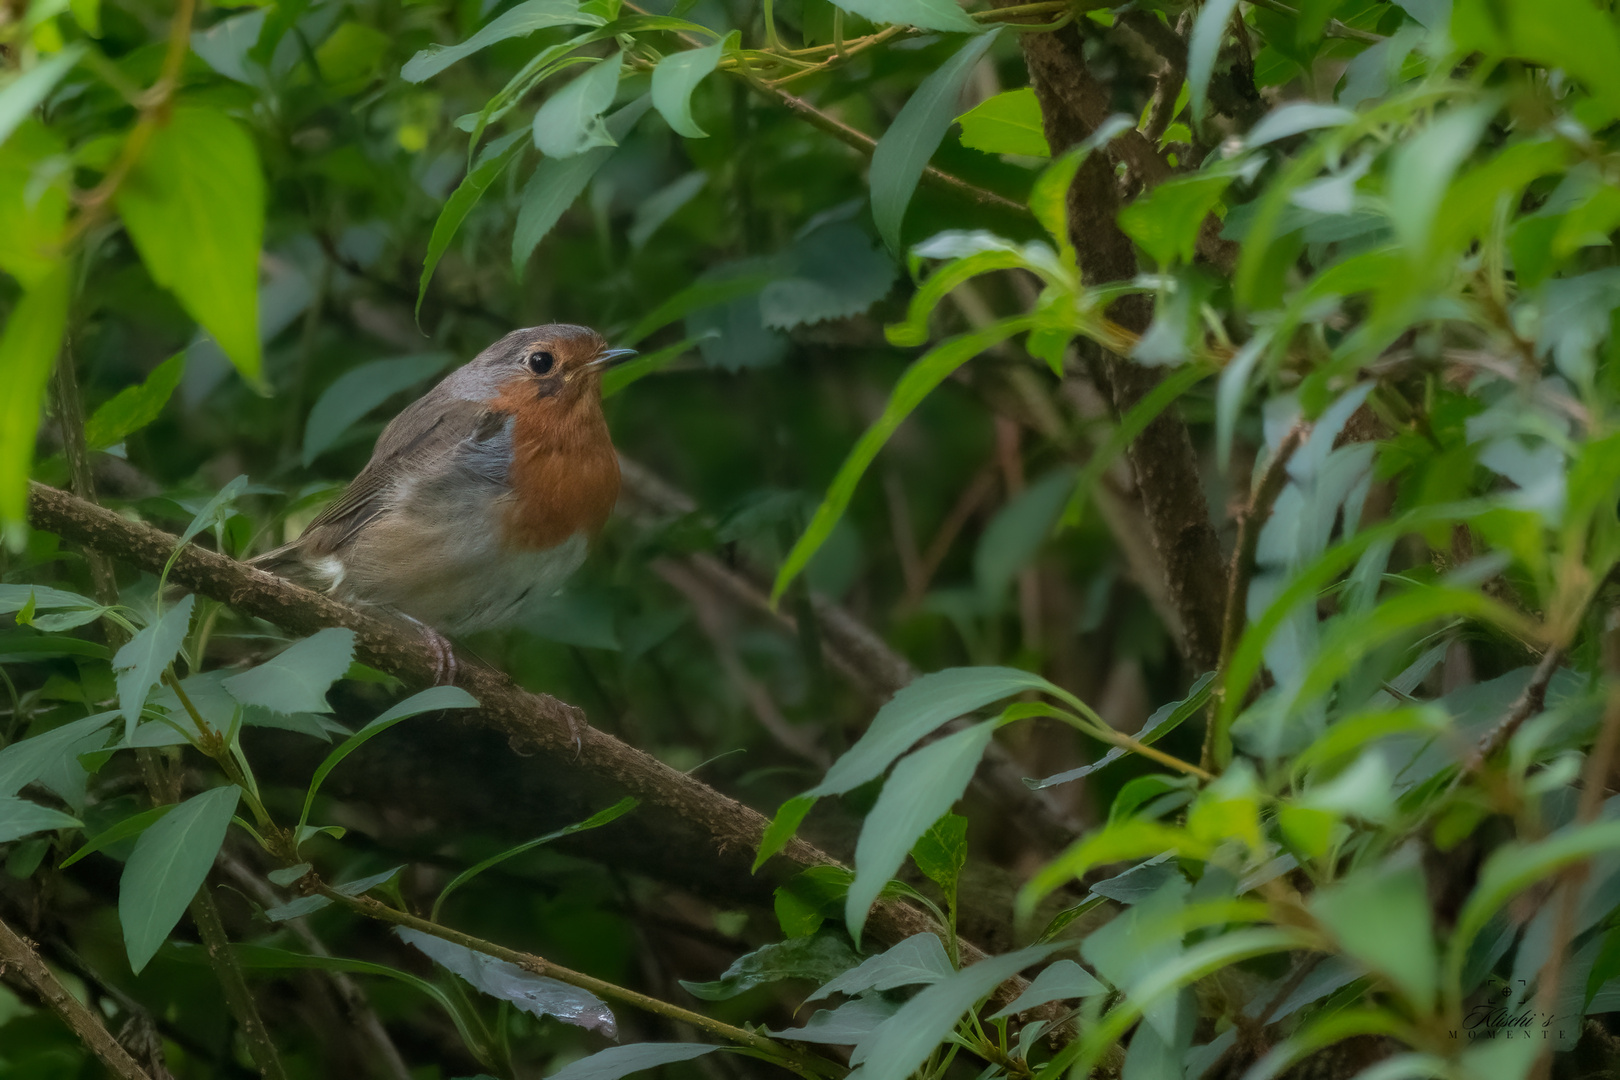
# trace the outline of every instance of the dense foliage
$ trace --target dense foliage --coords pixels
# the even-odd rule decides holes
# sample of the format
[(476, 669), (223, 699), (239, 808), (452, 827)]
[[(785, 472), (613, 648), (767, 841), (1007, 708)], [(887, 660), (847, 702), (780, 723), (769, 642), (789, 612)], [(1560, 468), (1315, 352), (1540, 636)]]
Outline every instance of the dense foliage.
[[(1620, 504), (1620, 19), (1609, 0), (1042, 1), (975, 10), (944, 0), (689, 0), (644, 9), (624, 0), (286, 0), (237, 8), (127, 0), (33, 0), (0, 5), (0, 682), (0, 1076), (221, 1076), (710, 1075), (1208, 1078), (1610, 1076), (1620, 1061), (1620, 680), (1613, 612)], [(245, 558), (295, 535), (363, 464), (382, 422), (449, 369), (516, 325), (582, 322), (643, 353), (604, 387), (626, 478), (620, 511), (584, 570), (528, 625), (461, 643), (521, 685), (580, 707), (600, 736), (550, 735), (527, 741), (466, 686), (438, 686), (355, 630), (255, 604), (257, 585), (190, 570), (187, 544)], [(173, 533), (155, 564), (118, 520), (80, 528), (96, 501)], [(77, 493), (48, 529), (33, 480)]]

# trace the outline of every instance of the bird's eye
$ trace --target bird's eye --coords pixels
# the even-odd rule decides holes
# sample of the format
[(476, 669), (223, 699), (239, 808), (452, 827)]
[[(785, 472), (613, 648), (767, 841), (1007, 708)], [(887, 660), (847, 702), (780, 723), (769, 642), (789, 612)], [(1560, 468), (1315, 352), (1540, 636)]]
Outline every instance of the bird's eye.
[(551, 371), (556, 360), (550, 351), (539, 351), (530, 354), (527, 359), (527, 365), (534, 374), (543, 375)]

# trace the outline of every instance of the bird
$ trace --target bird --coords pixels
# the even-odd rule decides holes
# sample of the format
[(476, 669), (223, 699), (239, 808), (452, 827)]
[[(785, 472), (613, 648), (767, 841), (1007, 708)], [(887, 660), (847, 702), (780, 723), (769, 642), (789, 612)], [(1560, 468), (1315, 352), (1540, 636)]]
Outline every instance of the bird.
[(618, 459), (602, 409), (601, 374), (636, 353), (610, 347), (599, 333), (582, 325), (550, 324), (509, 332), (399, 413), (384, 429), (364, 470), (295, 539), (249, 561), (257, 567), (352, 604), (385, 609), (421, 627), (443, 682), (454, 681), (455, 655), (445, 637), (517, 624), (578, 569), (616, 504), (620, 483)]

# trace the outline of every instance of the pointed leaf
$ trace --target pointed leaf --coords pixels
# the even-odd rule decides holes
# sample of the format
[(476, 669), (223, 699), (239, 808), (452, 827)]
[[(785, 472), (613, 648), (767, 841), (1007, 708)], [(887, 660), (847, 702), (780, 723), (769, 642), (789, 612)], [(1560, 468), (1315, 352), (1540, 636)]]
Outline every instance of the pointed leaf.
[[(892, 252), (901, 251), (901, 224), (913, 192), (926, 166), (956, 116), (960, 96), (968, 76), (999, 35), (999, 28), (968, 40), (958, 52), (922, 81), (873, 150), (870, 174), (872, 212), (880, 234)], [(952, 0), (940, 0), (960, 16), (961, 12)]]
[(455, 708), (476, 708), (479, 704), (469, 693), (455, 686), (437, 686), (420, 692), (400, 702), (370, 722), (331, 751), (316, 770), (307, 793), (299, 822), (299, 830), (303, 829), (308, 820), (313, 801), (325, 777), (344, 759), (366, 742), (404, 720), (426, 712)]
[(1039, 105), (1032, 87), (1024, 87), (994, 95), (957, 118), (962, 128), (960, 140), (964, 146), (988, 153), (1048, 157), (1052, 155), (1045, 134)]
[(909, 24), (928, 30), (977, 33), (981, 28), (980, 24), (969, 18), (953, 0), (837, 0), (836, 6), (875, 23)]
[(512, 1004), (522, 1011), (537, 1017), (551, 1016), (573, 1025), (600, 1032), (608, 1038), (616, 1038), (616, 1023), (609, 1006), (588, 991), (527, 971), (513, 963), (475, 952), (463, 946), (408, 928), (396, 927), (395, 932), (399, 937), (482, 992)]
[(113, 660), (121, 713), (125, 721), (125, 740), (129, 741), (151, 690), (178, 654), (188, 630), (195, 599), (193, 595), (188, 594), (155, 623), (143, 629), (120, 649)]
[(881, 416), (863, 435), (840, 468), (806, 530), (789, 553), (778, 573), (771, 593), (774, 604), (827, 540), (843, 514), (864, 472), (903, 420), (910, 415), (928, 394), (966, 362), (1005, 339), (1034, 325), (1030, 317), (1015, 317), (999, 321), (983, 329), (948, 339), (913, 363), (900, 378)]
[(591, 66), (586, 71), (552, 94), (535, 114), (532, 127), (534, 145), (549, 158), (570, 158), (594, 147), (614, 147), (618, 142), (606, 128), (602, 115), (612, 104), (620, 80), (622, 53), (617, 52)]
[(856, 874), (846, 900), (845, 923), (858, 946), (870, 907), (920, 836), (963, 795), (999, 722), (990, 719), (919, 749), (901, 760), (887, 780), (876, 804), (866, 817), (857, 846), (855, 858)]
[(114, 710), (89, 716), (43, 733), (19, 740), (0, 750), (0, 796), (11, 796), (36, 780), (79, 744), (112, 723), (118, 715)]
[(582, 25), (599, 26), (606, 22), (600, 16), (581, 12), (578, 0), (527, 0), (503, 13), (462, 43), (453, 46), (433, 45), (417, 53), (401, 70), (401, 77), (408, 82), (422, 82), (462, 59), (501, 41), (528, 35), (540, 29), (566, 25)]
[(85, 51), (84, 43), (73, 43), (56, 54), (38, 62), (27, 71), (13, 79), (0, 89), (0, 145), (4, 144), (12, 134), (42, 102), (60, 80), (78, 61)]
[(327, 689), (348, 671), (353, 658), (355, 632), (342, 628), (327, 628), (293, 645), (274, 657), (240, 674), (225, 679), (221, 685), (237, 701), (244, 705), (257, 706), (285, 714), (304, 712), (328, 713), (332, 711), (326, 697)]
[(420, 278), (415, 310), (418, 315), (429, 283), (436, 267), (462, 223), (487, 190), (517, 158), (524, 148), (523, 131), (512, 133), (493, 143), (486, 149), (485, 154), (451, 194), (434, 225)]
[(1038, 962), (1062, 946), (1055, 943), (1035, 946), (981, 961), (920, 992), (903, 1006), (894, 1017), (857, 1045), (851, 1060), (860, 1066), (851, 1076), (854, 1080), (888, 1080), (909, 1075), (945, 1040), (965, 1012), (984, 996), (1028, 966)]
[(186, 312), (203, 326), (246, 379), (259, 382), (261, 362), (258, 289), (259, 263), (265, 216), (264, 180), (254, 142), (238, 123), (217, 110), (187, 106), (175, 109), (168, 122), (156, 129), (141, 157), (116, 192), (116, 206), (152, 279), (173, 292)]
[(63, 828), (81, 828), (83, 823), (72, 816), (52, 808), (45, 807), (31, 801), (13, 797), (0, 797), (0, 843), (7, 843), (38, 832)]
[(148, 425), (158, 417), (179, 383), (184, 370), (186, 353), (182, 350), (156, 367), (142, 383), (125, 388), (97, 409), (85, 424), (85, 442), (90, 449), (103, 449), (121, 442), (130, 434)]
[(937, 934), (925, 931), (904, 939), (881, 954), (873, 956), (828, 982), (804, 1000), (808, 1003), (830, 997), (835, 993), (853, 997), (871, 991), (885, 991), (913, 985), (931, 985), (950, 977), (955, 971)]
[(1019, 997), (988, 1019), (995, 1020), (1021, 1013), (1055, 1001), (1076, 999), (1105, 993), (1108, 988), (1073, 960), (1061, 959), (1044, 968)]
[(612, 1047), (575, 1061), (553, 1074), (547, 1080), (613, 1080), (668, 1064), (690, 1060), (724, 1048), (716, 1045), (689, 1043), (638, 1043)]
[(306, 467), (335, 443), (356, 422), (393, 396), (444, 370), (455, 359), (449, 352), (432, 352), (373, 361), (356, 366), (339, 377), (318, 397), (305, 423), (301, 460)]
[(61, 862), (58, 868), (66, 868), (91, 854), (105, 849), (124, 840), (137, 836), (174, 809), (175, 804), (164, 804), (133, 815), (102, 831)]
[(1238, 0), (1209, 0), (1199, 11), (1189, 40), (1187, 68), (1187, 81), (1191, 114), (1195, 125), (1202, 121), (1207, 105), (1209, 84), (1215, 61), (1225, 37), (1227, 28)]
[(228, 784), (188, 799), (142, 833), (126, 865), (120, 882), (119, 913), (127, 954), (133, 971), (138, 975), (172, 930), (203, 883), (222, 844), (239, 801), (240, 789)]
[(679, 52), (662, 59), (654, 69), (651, 79), (651, 101), (673, 130), (687, 138), (707, 138), (706, 134), (691, 116), (690, 97), (697, 85), (714, 70), (725, 51), (727, 43), (722, 41), (706, 47)]
[(19, 298), (0, 332), (0, 523), (7, 547), (19, 549), (26, 535), (27, 484), (45, 389), (63, 339), (71, 293), (71, 265), (64, 260), (42, 274)]
[[(536, 247), (578, 197), (614, 150), (614, 146), (599, 146), (569, 158), (561, 159), (546, 158), (539, 163), (524, 189), (512, 243), (514, 272), (521, 277), (523, 268)], [(607, 133), (615, 142), (624, 138), (651, 106), (650, 96), (644, 95), (622, 108), (606, 119), (604, 126)]]

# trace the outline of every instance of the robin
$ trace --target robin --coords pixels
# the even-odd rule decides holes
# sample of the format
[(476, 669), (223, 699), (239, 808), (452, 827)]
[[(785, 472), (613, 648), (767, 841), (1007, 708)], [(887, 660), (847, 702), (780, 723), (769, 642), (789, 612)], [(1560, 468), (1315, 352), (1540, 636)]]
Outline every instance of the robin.
[(454, 677), (454, 656), (440, 633), (460, 634), (519, 622), (533, 605), (554, 593), (580, 565), (618, 499), (620, 468), (601, 407), (601, 373), (635, 352), (608, 348), (600, 334), (581, 326), (553, 324), (510, 332), (401, 412), (382, 432), (369, 462), (346, 490), (293, 541), (252, 560), (254, 565), (349, 602), (386, 608), (423, 626), (444, 680)]

